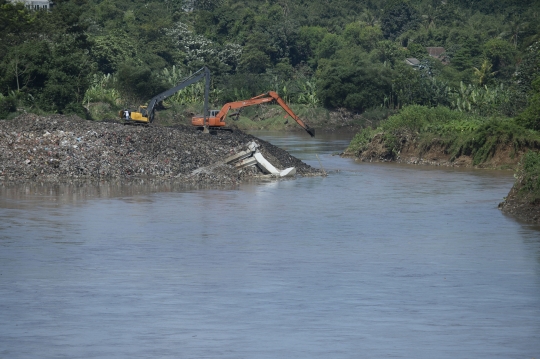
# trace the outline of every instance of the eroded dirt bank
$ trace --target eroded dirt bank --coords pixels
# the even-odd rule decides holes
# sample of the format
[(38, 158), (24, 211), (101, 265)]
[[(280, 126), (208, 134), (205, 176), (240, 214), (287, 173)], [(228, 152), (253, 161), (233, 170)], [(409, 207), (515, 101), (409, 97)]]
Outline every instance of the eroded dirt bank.
[(194, 183), (225, 184), (238, 183), (264, 174), (256, 166), (240, 170), (220, 162), (226, 157), (244, 149), (246, 144), (253, 140), (260, 145), (260, 152), (278, 169), (295, 167), (299, 176), (320, 175), (320, 171), (309, 166), (278, 147), (240, 131), (218, 131), (209, 135), (189, 126), (165, 127), (151, 126), (147, 127), (88, 121), (75, 116), (41, 116), (26, 114), (9, 121), (0, 121), (0, 182), (11, 182), (25, 180), (60, 181), (68, 179), (101, 180), (139, 178), (169, 178)]
[(516, 151), (509, 145), (498, 145), (487, 160), (477, 165), (473, 165), (473, 159), (472, 155), (464, 154), (459, 155), (454, 158), (450, 152), (447, 145), (442, 144), (438, 139), (434, 138), (432, 142), (428, 145), (421, 145), (413, 135), (405, 133), (401, 134), (397, 139), (398, 143), (392, 146), (385, 142), (383, 134), (381, 133), (375, 135), (371, 141), (361, 151), (353, 152), (344, 152), (343, 157), (353, 157), (365, 162), (391, 162), (422, 165), (428, 165), (458, 167), (483, 168), (498, 169), (515, 169), (517, 166), (521, 157), (526, 151), (525, 149)]
[(518, 179), (503, 202), (499, 203), (499, 209), (504, 212), (526, 222), (540, 224), (540, 203), (532, 202), (528, 199), (526, 194), (520, 193), (521, 185)]

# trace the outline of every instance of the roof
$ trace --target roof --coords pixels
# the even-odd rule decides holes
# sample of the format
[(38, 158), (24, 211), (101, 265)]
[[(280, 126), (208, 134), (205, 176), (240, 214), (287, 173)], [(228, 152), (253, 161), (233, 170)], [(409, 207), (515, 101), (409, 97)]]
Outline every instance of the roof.
[(429, 55), (433, 57), (440, 58), (446, 51), (444, 47), (426, 47), (426, 51), (427, 50)]
[(420, 63), (420, 61), (418, 59), (414, 58), (406, 58), (405, 61), (408, 65), (415, 66), (419, 65)]

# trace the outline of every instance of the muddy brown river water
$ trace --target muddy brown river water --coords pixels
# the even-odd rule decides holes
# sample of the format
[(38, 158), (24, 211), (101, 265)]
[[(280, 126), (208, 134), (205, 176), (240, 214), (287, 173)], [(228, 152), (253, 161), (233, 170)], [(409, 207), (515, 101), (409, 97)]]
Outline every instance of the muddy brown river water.
[(39, 184), (0, 187), (0, 358), (410, 358), (540, 358), (540, 228), (524, 224), (502, 214), (496, 207), (513, 185), (512, 173), (364, 163), (331, 155), (347, 147), (348, 137), (318, 135), (314, 140), (303, 134), (258, 133), (258, 135), (318, 168), (321, 164), (330, 176), (242, 185), (238, 187), (193, 189), (171, 184), (150, 183), (43, 186)]

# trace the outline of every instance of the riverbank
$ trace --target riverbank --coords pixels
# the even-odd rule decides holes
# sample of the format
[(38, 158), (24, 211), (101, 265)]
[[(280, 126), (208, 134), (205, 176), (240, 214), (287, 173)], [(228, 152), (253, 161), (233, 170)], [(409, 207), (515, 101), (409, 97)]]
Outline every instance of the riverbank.
[[(474, 168), (483, 169), (510, 169), (520, 173), (520, 161), (528, 149), (524, 148), (516, 149), (507, 144), (500, 144), (493, 149), (491, 158), (477, 165), (473, 165), (474, 157), (470, 155), (461, 155), (453, 158), (449, 151), (435, 139), (431, 146), (425, 147), (419, 146), (419, 141), (411, 137), (403, 136), (402, 146), (400, 151), (394, 155), (388, 148), (383, 134), (376, 134), (363, 151), (355, 153), (345, 152), (341, 157), (352, 157), (365, 162), (391, 162), (421, 165)], [(540, 202), (529, 186), (525, 184), (524, 176), (521, 174), (516, 176), (516, 182), (503, 201), (499, 205), (499, 209), (503, 212), (528, 223), (540, 223)], [(539, 180), (538, 175), (535, 180)]]
[(535, 223), (540, 223), (540, 152), (529, 151), (521, 159), (517, 170), (515, 174), (516, 179), (514, 184), (508, 195), (503, 202), (499, 204), (499, 208), (504, 212), (512, 215), (528, 222)]
[[(536, 131), (525, 129), (510, 118), (498, 118), (480, 117), (449, 110), (445, 108), (430, 108), (419, 106), (411, 106), (382, 122), (378, 128), (365, 128), (357, 134), (343, 154), (344, 157), (352, 157), (364, 162), (392, 162), (422, 165), (515, 170), (518, 179), (500, 208), (504, 211), (528, 222), (538, 223), (540, 216), (540, 195), (535, 194), (540, 190), (540, 183), (535, 187), (530, 184), (538, 182), (538, 174), (534, 175), (535, 171), (540, 171), (540, 160), (534, 162), (524, 171), (523, 159), (526, 153), (540, 150), (540, 134)], [(533, 175), (526, 175), (532, 171)]]
[(278, 147), (238, 130), (230, 131), (216, 131), (208, 135), (192, 127), (180, 125), (173, 127), (151, 126), (128, 126), (117, 123), (88, 121), (75, 116), (52, 115), (48, 116), (25, 114), (10, 120), (2, 121), (0, 132), (0, 182), (32, 180), (60, 182), (66, 180), (99, 180), (143, 178), (172, 179), (195, 184), (235, 184), (249, 179), (263, 177), (263, 172), (257, 167), (238, 169), (222, 162), (225, 158), (245, 149), (247, 143), (255, 141), (264, 157), (279, 169), (294, 167), (299, 176), (321, 175), (320, 171), (309, 166)]
[(446, 142), (438, 136), (434, 136), (430, 142), (421, 139), (419, 135), (406, 131), (392, 134), (390, 140), (384, 132), (377, 133), (359, 149), (355, 149), (353, 142), (358, 139), (353, 139), (350, 147), (341, 155), (345, 157), (354, 158), (364, 162), (391, 162), (420, 165), (474, 168), (499, 169), (516, 169), (520, 158), (528, 149), (524, 147), (516, 148), (507, 143), (499, 143), (489, 150), (490, 156), (481, 162), (475, 162), (475, 157), (473, 153), (460, 153), (456, 155), (452, 150), (452, 144)]
[(357, 158), (363, 161), (391, 161), (404, 163), (483, 168), (506, 169), (516, 169), (522, 155), (531, 149), (540, 149), (540, 134), (536, 131), (523, 128), (510, 118), (500, 118), (482, 117), (451, 110), (444, 107), (429, 108), (422, 106), (409, 106), (384, 121), (377, 128), (367, 128), (360, 131), (351, 142), (344, 155)]
[(528, 223), (540, 224), (540, 203), (536, 202), (531, 202), (527, 196), (521, 193), (523, 188), (522, 185), (516, 182), (508, 194), (504, 201), (499, 204), (499, 209), (503, 212)]

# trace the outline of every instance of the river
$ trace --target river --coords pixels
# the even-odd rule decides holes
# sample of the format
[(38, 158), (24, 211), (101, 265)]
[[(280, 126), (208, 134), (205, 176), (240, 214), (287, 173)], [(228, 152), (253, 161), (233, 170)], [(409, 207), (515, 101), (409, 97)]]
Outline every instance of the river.
[(323, 166), (329, 176), (246, 184), (230, 188), (187, 189), (179, 185), (153, 183), (49, 186), (38, 184), (0, 187), (0, 358), (445, 358), (540, 358), (540, 229), (506, 216), (496, 208), (513, 184), (512, 172), (364, 163), (334, 156), (348, 145), (348, 137), (318, 135), (314, 140), (303, 134), (256, 133), (315, 167)]

